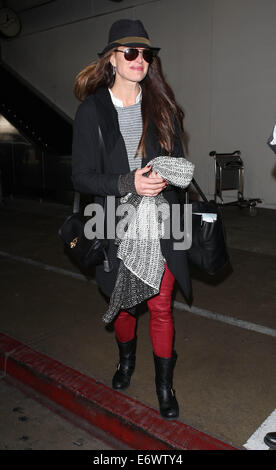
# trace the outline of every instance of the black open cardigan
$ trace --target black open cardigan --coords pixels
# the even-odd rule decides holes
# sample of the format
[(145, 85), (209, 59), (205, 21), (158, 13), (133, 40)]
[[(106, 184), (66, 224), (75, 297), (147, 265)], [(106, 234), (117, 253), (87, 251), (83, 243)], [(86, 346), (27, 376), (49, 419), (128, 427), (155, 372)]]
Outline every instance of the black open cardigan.
[[(78, 107), (74, 122), (72, 154), (72, 177), (75, 190), (81, 193), (94, 195), (94, 201), (103, 205), (105, 195), (112, 195), (116, 197), (116, 208), (123, 194), (119, 190), (118, 184), (120, 175), (130, 173), (127, 153), (123, 137), (119, 128), (117, 113), (107, 88), (98, 88), (94, 94), (88, 96)], [(160, 240), (161, 250), (169, 268), (175, 277), (186, 299), (190, 302), (191, 294), (191, 286), (187, 258), (185, 250), (173, 251), (173, 238)], [(108, 253), (114, 268), (112, 272), (108, 273), (104, 272), (102, 265), (96, 267), (96, 280), (100, 289), (107, 297), (111, 296), (115, 283), (120, 260), (116, 257), (117, 247), (114, 240), (110, 240)], [(150, 121), (146, 136), (146, 155), (142, 159), (141, 169), (153, 158), (166, 154), (161, 148), (157, 138), (154, 124)], [(171, 204), (179, 203), (179, 196), (177, 188), (169, 186), (163, 192), (165, 199)], [(180, 138), (176, 137), (172, 157), (184, 157), (183, 150)], [(98, 125), (100, 125), (106, 152), (102, 163), (98, 131)]]

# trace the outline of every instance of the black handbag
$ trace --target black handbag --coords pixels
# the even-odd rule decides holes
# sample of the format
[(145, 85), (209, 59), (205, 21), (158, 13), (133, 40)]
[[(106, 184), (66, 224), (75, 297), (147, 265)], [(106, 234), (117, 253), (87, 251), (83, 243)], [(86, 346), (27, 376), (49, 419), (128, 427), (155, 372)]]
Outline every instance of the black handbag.
[[(226, 266), (229, 262), (229, 256), (226, 241), (226, 235), (222, 215), (219, 206), (213, 201), (208, 201), (208, 200), (193, 177), (192, 184), (197, 190), (203, 201), (192, 201), (192, 243), (191, 247), (187, 252), (189, 262), (200, 270), (210, 275), (213, 275)], [(207, 213), (216, 215), (216, 220), (209, 222), (205, 221), (201, 215), (197, 215), (197, 213), (201, 214)], [(188, 193), (186, 193), (186, 202), (188, 202)]]
[[(85, 237), (84, 228), (89, 218), (80, 213), (80, 194), (75, 192), (73, 208), (73, 214), (66, 218), (66, 219), (58, 231), (59, 236), (63, 242), (65, 253), (81, 268), (87, 269), (100, 264), (103, 263), (105, 272), (109, 272), (113, 269), (107, 253), (109, 243), (108, 239), (95, 237), (91, 240)], [(104, 149), (104, 145), (100, 128), (99, 126), (99, 135), (101, 152), (103, 155)], [(104, 215), (106, 220), (106, 197), (105, 199)]]

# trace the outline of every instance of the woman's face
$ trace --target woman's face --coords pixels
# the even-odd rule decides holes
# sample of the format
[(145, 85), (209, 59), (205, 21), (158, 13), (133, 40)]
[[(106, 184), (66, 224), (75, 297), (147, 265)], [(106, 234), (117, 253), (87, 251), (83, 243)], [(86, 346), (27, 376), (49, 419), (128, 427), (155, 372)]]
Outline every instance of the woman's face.
[[(111, 64), (116, 68), (116, 79), (120, 79), (119, 78), (133, 82), (139, 82), (144, 79), (148, 71), (149, 63), (145, 61), (141, 53), (139, 53), (138, 57), (132, 61), (129, 61), (125, 59), (123, 52), (129, 48), (122, 46), (118, 46), (117, 50), (122, 52), (113, 52), (113, 53), (110, 59)], [(144, 48), (135, 48), (142, 52)]]

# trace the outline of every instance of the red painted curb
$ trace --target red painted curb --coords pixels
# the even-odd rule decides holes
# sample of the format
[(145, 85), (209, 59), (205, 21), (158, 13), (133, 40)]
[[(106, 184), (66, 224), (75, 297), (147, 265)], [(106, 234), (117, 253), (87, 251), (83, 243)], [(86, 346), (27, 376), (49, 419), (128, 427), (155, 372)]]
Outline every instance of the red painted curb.
[(125, 443), (133, 449), (144, 450), (164, 450), (169, 449), (192, 450), (238, 450), (230, 445), (197, 430), (179, 421), (165, 421), (157, 411), (90, 378), (50, 358), (45, 355), (34, 350), (20, 342), (0, 332), (0, 368), (6, 373), (39, 392), (58, 404)]

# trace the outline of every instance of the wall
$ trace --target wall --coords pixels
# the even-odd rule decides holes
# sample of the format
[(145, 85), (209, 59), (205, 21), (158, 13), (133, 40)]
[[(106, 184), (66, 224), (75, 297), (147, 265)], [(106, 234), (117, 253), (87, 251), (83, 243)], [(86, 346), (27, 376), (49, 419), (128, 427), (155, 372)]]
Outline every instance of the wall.
[[(73, 118), (78, 104), (72, 93), (74, 78), (79, 70), (96, 58), (98, 53), (107, 42), (107, 32), (114, 20), (121, 18), (141, 18), (150, 34), (152, 43), (162, 48), (160, 54), (166, 76), (186, 114), (185, 124), (190, 136), (190, 148), (189, 157), (196, 165), (196, 177), (208, 195), (212, 196), (214, 187), (213, 160), (208, 156), (211, 149), (219, 152), (241, 150), (245, 166), (245, 197), (260, 197), (263, 201), (262, 207), (276, 208), (276, 164), (275, 156), (266, 143), (276, 119), (275, 86), (276, 80), (275, 45), (276, 0), (194, 0), (125, 0), (120, 3), (113, 3), (107, 0), (84, 0), (77, 2), (70, 0), (59, 0), (21, 13), (23, 28), (21, 36), (17, 39), (2, 42), (2, 59), (68, 115)], [(228, 200), (237, 195), (230, 191)]]

